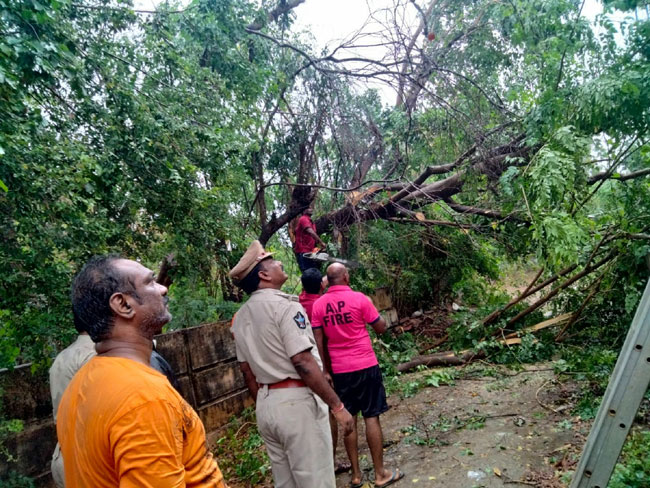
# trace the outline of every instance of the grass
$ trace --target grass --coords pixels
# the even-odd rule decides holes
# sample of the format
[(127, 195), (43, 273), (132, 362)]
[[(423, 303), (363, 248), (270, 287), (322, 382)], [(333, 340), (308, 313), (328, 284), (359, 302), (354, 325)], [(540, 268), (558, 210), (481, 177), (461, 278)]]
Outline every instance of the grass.
[(254, 411), (252, 408), (247, 408), (238, 416), (232, 418), (223, 434), (216, 442), (213, 451), (226, 480), (232, 488), (241, 487), (272, 486), (270, 463), (262, 439), (257, 429)]

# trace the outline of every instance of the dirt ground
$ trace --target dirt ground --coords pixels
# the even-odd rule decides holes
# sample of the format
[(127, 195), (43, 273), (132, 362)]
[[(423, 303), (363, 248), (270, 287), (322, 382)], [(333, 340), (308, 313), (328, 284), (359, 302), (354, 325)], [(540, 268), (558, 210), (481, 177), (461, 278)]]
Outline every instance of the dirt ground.
[[(389, 397), (390, 410), (381, 417), (385, 441), (384, 457), (388, 468), (398, 467), (406, 475), (395, 487), (441, 487), (464, 488), (516, 486), (534, 486), (542, 488), (556, 488), (568, 486), (567, 471), (573, 470), (589, 430), (589, 424), (570, 416), (571, 407), (580, 394), (576, 384), (557, 382), (549, 364), (528, 365), (520, 372), (486, 366), (481, 369), (458, 368), (455, 382), (454, 386), (426, 387), (410, 398), (402, 398), (398, 395)], [(365, 480), (371, 482), (374, 476), (361, 420), (360, 422), (360, 456)], [(347, 487), (350, 483), (350, 474), (337, 475), (337, 487)], [(406, 381), (414, 380), (430, 372), (413, 373)], [(339, 441), (338, 458), (345, 459), (345, 450)], [(485, 376), (486, 371), (494, 376)]]

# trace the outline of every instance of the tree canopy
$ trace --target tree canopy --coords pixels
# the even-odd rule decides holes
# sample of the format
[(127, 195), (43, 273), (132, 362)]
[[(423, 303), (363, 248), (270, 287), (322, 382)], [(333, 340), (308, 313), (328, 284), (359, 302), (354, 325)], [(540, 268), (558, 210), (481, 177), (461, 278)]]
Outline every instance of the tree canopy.
[[(87, 258), (96, 253), (119, 252), (155, 267), (165, 255), (174, 254), (174, 278), (179, 294), (189, 300), (201, 292), (220, 302), (236, 298), (226, 274), (254, 237), (275, 248), (290, 247), (290, 223), (307, 207), (314, 206), (317, 227), (337, 253), (358, 259), (365, 265), (356, 278), (360, 287), (390, 286), (406, 312), (425, 300), (440, 300), (474, 276), (496, 277), (499, 256), (535, 256), (548, 277), (570, 266), (585, 275), (579, 290), (603, 289), (595, 305), (631, 313), (640, 293), (650, 246), (650, 24), (643, 12), (616, 25), (607, 14), (614, 9), (636, 9), (640, 2), (606, 1), (604, 13), (591, 22), (582, 13), (584, 3), (576, 0), (448, 1), (394, 1), (394, 5), (373, 11), (368, 27), (320, 53), (294, 25), (295, 9), (303, 1), (195, 0), (185, 4), (163, 1), (152, 11), (137, 10), (130, 1), (0, 0), (0, 286), (0, 367), (31, 359), (44, 366), (73, 333), (67, 297), (71, 278)], [(396, 99), (389, 104), (367, 81), (393, 86)], [(560, 306), (576, 306), (569, 287)]]

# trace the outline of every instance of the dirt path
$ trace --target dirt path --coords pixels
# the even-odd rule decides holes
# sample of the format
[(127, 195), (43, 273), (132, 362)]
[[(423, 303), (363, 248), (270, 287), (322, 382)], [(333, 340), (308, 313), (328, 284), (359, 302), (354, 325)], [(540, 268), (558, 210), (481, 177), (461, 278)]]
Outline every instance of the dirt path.
[[(456, 379), (454, 386), (426, 387), (410, 398), (390, 397), (391, 410), (381, 417), (385, 440), (385, 464), (391, 468), (398, 466), (406, 475), (395, 487), (448, 487), (455, 488), (536, 486), (543, 488), (557, 488), (567, 486), (561, 479), (563, 471), (575, 468), (575, 461), (588, 433), (589, 425), (571, 416), (569, 405), (578, 395), (578, 388), (571, 383), (557, 384), (550, 364), (535, 364), (517, 373), (510, 370), (486, 369), (495, 377), (479, 376), (480, 370), (472, 374), (459, 370), (458, 375), (468, 379)], [(360, 421), (360, 451), (365, 480), (370, 481), (374, 477), (362, 425)], [(349, 487), (349, 473), (337, 476), (337, 487)], [(414, 381), (431, 372), (413, 373), (406, 381)], [(343, 446), (339, 446), (339, 457), (345, 457)]]

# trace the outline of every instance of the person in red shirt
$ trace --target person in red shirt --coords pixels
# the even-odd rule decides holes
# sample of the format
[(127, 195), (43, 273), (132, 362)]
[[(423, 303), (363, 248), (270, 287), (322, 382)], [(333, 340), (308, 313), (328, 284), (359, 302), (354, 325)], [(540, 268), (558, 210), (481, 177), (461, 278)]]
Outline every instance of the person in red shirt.
[(317, 241), (322, 248), (325, 248), (325, 244), (321, 239), (316, 232), (316, 227), (311, 218), (313, 211), (311, 208), (307, 208), (299, 219), (295, 229), (295, 233), (294, 252), (301, 272), (311, 268), (317, 268), (321, 265), (317, 262), (304, 257), (304, 253), (312, 253)]
[(317, 345), (326, 365), (331, 372), (335, 390), (350, 413), (355, 419), (354, 430), (343, 439), (352, 467), (351, 487), (363, 487), (358, 457), (358, 431), (356, 427), (357, 414), (361, 412), (364, 418), (367, 440), (373, 462), (375, 474), (375, 487), (380, 488), (390, 485), (402, 478), (404, 474), (398, 469), (392, 471), (385, 468), (383, 458), (383, 438), (379, 415), (387, 411), (388, 407), (381, 373), (366, 326), (368, 324), (379, 334), (386, 332), (386, 323), (368, 297), (351, 289), (348, 270), (341, 263), (333, 263), (327, 269), (327, 277), (330, 289), (312, 305), (312, 326)]
[(312, 316), (312, 308), (315, 301), (319, 299), (324, 292), (327, 285), (326, 279), (317, 268), (311, 268), (304, 271), (301, 277), (301, 281), (303, 286), (303, 290), (299, 296), (299, 301), (305, 310), (310, 321)]

